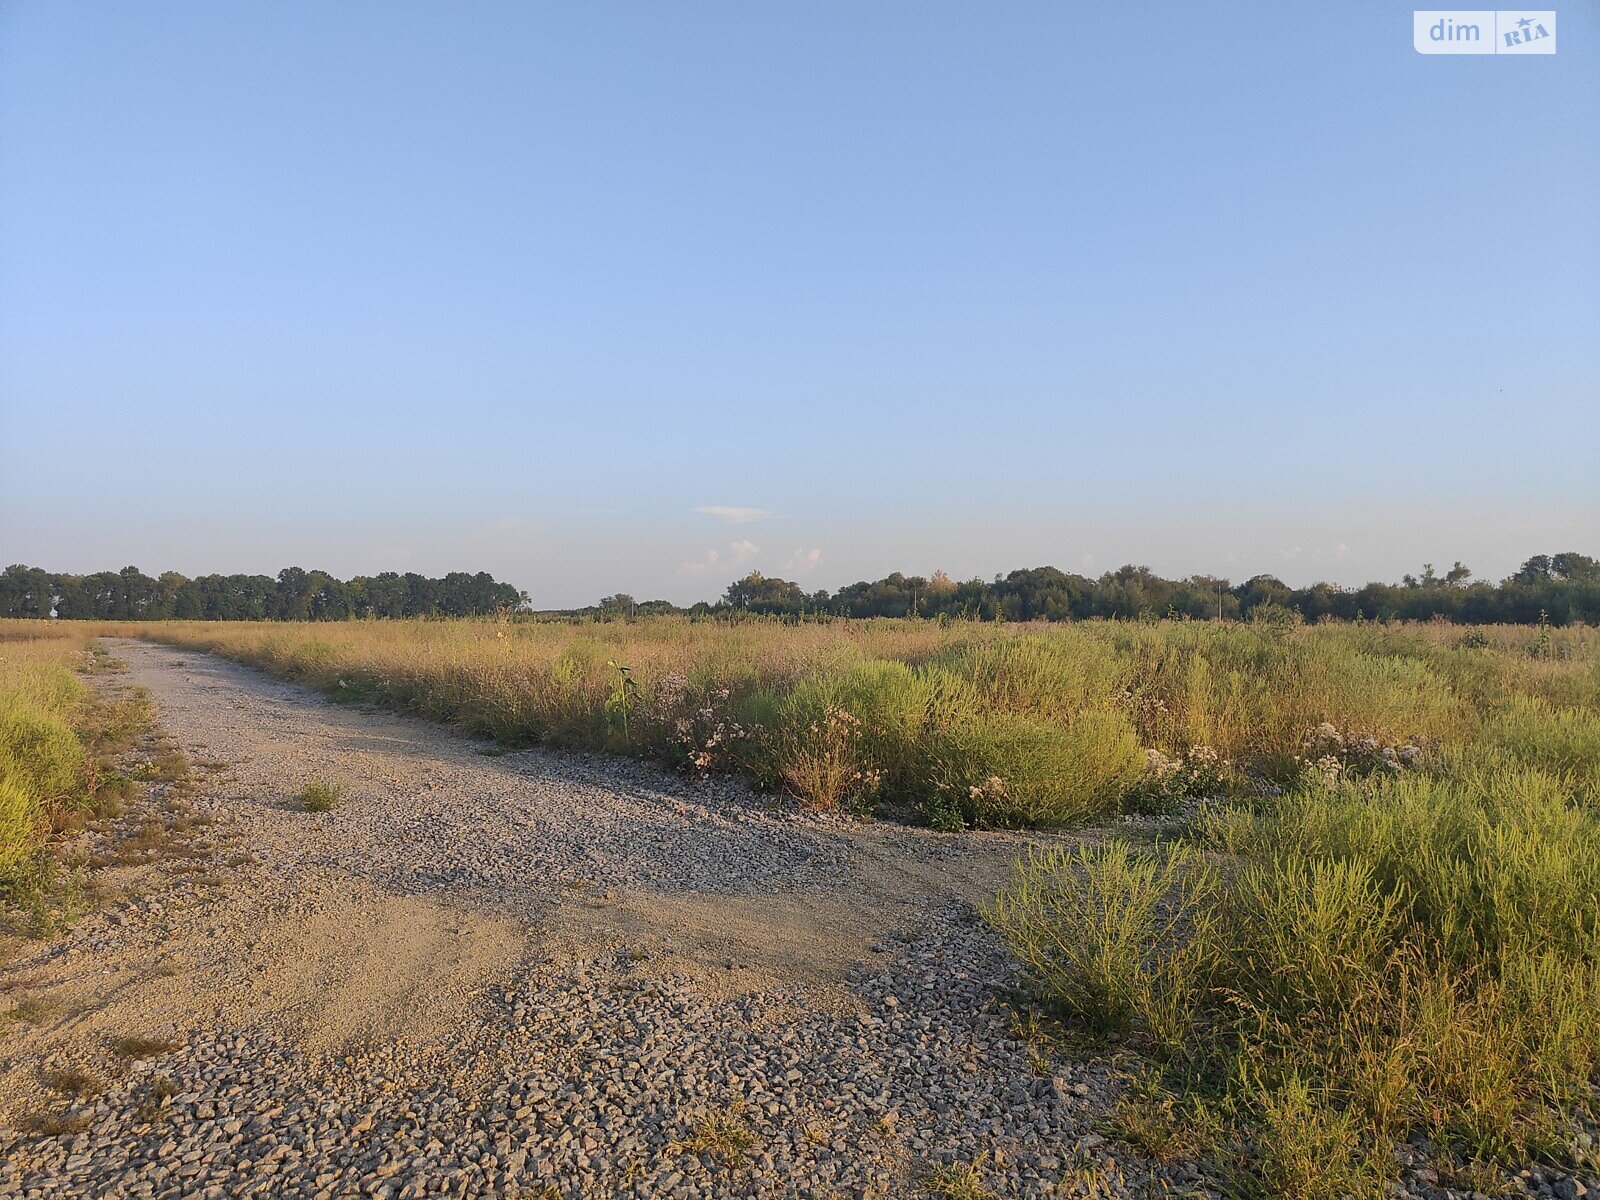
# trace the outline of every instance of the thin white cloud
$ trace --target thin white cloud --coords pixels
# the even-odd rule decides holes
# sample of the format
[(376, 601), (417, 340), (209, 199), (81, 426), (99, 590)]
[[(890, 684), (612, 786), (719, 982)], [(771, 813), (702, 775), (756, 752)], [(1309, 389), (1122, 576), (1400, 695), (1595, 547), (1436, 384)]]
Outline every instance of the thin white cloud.
[(797, 548), (791, 557), (778, 568), (783, 575), (803, 577), (811, 573), (818, 565), (822, 557), (822, 552), (820, 548), (805, 549)]
[(714, 547), (706, 550), (702, 559), (688, 561), (681, 564), (678, 570), (680, 576), (695, 578), (705, 576), (708, 572), (724, 566), (737, 567), (748, 562), (760, 553), (760, 548), (752, 542), (747, 539), (729, 543), (726, 553)]
[(747, 507), (708, 505), (697, 507), (694, 511), (699, 514), (706, 515), (734, 524), (742, 524), (755, 522), (771, 517), (773, 513), (764, 509)]

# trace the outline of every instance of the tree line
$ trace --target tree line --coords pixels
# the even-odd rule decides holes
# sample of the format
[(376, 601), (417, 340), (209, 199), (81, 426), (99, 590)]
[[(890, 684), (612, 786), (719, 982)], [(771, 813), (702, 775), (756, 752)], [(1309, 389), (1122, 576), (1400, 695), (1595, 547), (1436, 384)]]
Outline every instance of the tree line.
[[(1583, 554), (1570, 552), (1530, 557), (1513, 575), (1496, 583), (1475, 580), (1459, 561), (1441, 575), (1431, 564), (1397, 584), (1371, 583), (1357, 589), (1324, 582), (1296, 589), (1267, 574), (1237, 584), (1208, 574), (1167, 580), (1143, 566), (1127, 565), (1093, 579), (1048, 566), (1014, 571), (992, 580), (956, 581), (938, 570), (930, 577), (892, 573), (882, 579), (808, 593), (797, 583), (755, 572), (729, 585), (720, 601), (683, 608), (662, 600), (639, 601), (621, 592), (570, 615), (610, 618), (662, 614), (952, 618), (986, 620), (1184, 619), (1423, 620), (1439, 618), (1462, 623), (1600, 623), (1600, 562)], [(323, 571), (286, 568), (276, 575), (209, 575), (192, 579), (172, 571), (153, 578), (134, 568), (79, 576), (15, 565), (0, 573), (0, 616), (73, 619), (313, 620), (470, 616), (528, 609), (528, 595), (486, 573), (454, 572), (439, 578), (389, 572), (342, 581)]]
[(323, 571), (289, 567), (272, 576), (214, 574), (192, 579), (171, 570), (153, 578), (133, 567), (85, 575), (51, 573), (39, 568), (13, 565), (0, 574), (0, 617), (131, 620), (338, 620), (368, 617), (432, 617), (484, 615), (527, 605), (527, 595), (485, 573), (452, 572), (440, 578), (390, 572), (341, 580)]
[(1600, 563), (1588, 556), (1572, 552), (1529, 558), (1515, 574), (1497, 583), (1474, 581), (1470, 569), (1458, 562), (1441, 575), (1431, 564), (1397, 584), (1371, 583), (1357, 589), (1324, 582), (1295, 589), (1271, 575), (1257, 575), (1239, 584), (1208, 574), (1167, 580), (1143, 566), (1127, 565), (1093, 579), (1049, 566), (1015, 571), (991, 580), (956, 581), (939, 571), (927, 578), (894, 573), (880, 579), (808, 594), (798, 583), (754, 572), (730, 585), (719, 602), (682, 610), (662, 601), (637, 602), (625, 594), (608, 597), (586, 613), (606, 617), (682, 611), (710, 614), (747, 613), (785, 616), (918, 617), (992, 620), (1179, 619), (1426, 620), (1438, 618), (1464, 623), (1600, 623)]

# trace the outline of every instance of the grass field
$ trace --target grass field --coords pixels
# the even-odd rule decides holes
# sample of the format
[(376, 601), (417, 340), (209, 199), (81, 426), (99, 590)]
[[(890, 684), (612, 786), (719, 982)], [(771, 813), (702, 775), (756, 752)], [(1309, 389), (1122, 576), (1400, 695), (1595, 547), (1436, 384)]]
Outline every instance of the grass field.
[(814, 807), (911, 806), (939, 824), (1061, 824), (1135, 803), (1155, 803), (1263, 780), (1283, 786), (1299, 778), (1306, 759), (1331, 756), (1311, 738), (1320, 727), (1343, 742), (1334, 759), (1434, 756), (1491, 741), (1524, 754), (1592, 703), (1600, 676), (1600, 638), (1589, 628), (1315, 626), (1098, 623), (1029, 626), (889, 620), (800, 625), (700, 623), (664, 618), (630, 623), (553, 624), (485, 621), (221, 624), (166, 622), (146, 627), (154, 639), (213, 651), (321, 689), (338, 699), (372, 701), (454, 724), (513, 745), (542, 744), (645, 754), (694, 771), (737, 771)]

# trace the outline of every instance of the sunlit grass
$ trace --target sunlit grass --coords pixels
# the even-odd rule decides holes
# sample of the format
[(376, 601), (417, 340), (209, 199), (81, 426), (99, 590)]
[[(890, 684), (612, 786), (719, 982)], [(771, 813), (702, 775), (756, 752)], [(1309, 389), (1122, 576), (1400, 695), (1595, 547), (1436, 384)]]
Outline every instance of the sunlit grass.
[[(1204, 774), (1208, 786), (1254, 778), (1287, 785), (1299, 778), (1307, 733), (1322, 725), (1378, 745), (1462, 750), (1498, 739), (1513, 751), (1531, 736), (1516, 723), (1528, 705), (1575, 711), (1563, 736), (1576, 766), (1593, 760), (1595, 736), (1581, 710), (1600, 682), (1600, 643), (1586, 627), (1545, 631), (1517, 628), (1222, 625), (1188, 622), (1010, 626), (996, 623), (878, 620), (791, 624), (659, 618), (628, 622), (435, 621), (314, 623), (157, 623), (145, 628), (149, 637), (224, 654), (347, 700), (365, 700), (453, 723), (507, 745), (541, 744), (649, 755), (693, 771), (736, 771), (816, 807), (906, 805), (960, 824), (1058, 824), (1114, 810), (1140, 785), (1148, 750), (1179, 760), (1199, 752), (1218, 765)], [(618, 704), (618, 679), (626, 677), (627, 703)]]

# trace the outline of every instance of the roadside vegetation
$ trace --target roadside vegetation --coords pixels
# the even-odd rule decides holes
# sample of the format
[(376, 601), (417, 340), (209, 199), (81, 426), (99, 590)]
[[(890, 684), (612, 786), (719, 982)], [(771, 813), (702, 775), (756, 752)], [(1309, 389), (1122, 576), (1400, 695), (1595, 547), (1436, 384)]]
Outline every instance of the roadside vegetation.
[(324, 813), (332, 811), (342, 799), (343, 789), (339, 783), (318, 780), (307, 784), (300, 794), (299, 802), (304, 811), (312, 813)]
[[(1600, 1067), (1600, 683), (1591, 636), (1547, 642), (1486, 631), (1464, 644), (1429, 631), (1331, 631), (1332, 645), (1379, 655), (1367, 667), (1391, 679), (1387, 700), (1364, 710), (1365, 734), (1352, 738), (1337, 714), (1306, 732), (1301, 760), (1278, 793), (1223, 795), (1205, 803), (1180, 837), (1153, 846), (1122, 840), (1030, 856), (987, 912), (1030, 972), (1034, 1001), (1070, 1025), (1139, 1055), (1149, 1064), (1118, 1123), (1121, 1134), (1157, 1156), (1204, 1158), (1233, 1175), (1241, 1193), (1297, 1198), (1385, 1196), (1407, 1156), (1465, 1193), (1503, 1194), (1507, 1176), (1534, 1160), (1594, 1170), (1595, 1075)], [(1426, 719), (1423, 754), (1396, 753), (1382, 715), (1415, 703), (1402, 720)]]
[(104, 652), (90, 648), (91, 628), (0, 621), (0, 907), (21, 916), (21, 926), (31, 932), (46, 932), (64, 909), (71, 910), (77, 879), (60, 867), (48, 844), (53, 834), (75, 831), (87, 821), (118, 811), (132, 784), (111, 767), (112, 759), (148, 721), (147, 704), (137, 695), (116, 703), (101, 701), (82, 683), (82, 673), (114, 669)]
[[(653, 757), (691, 773), (736, 773), (814, 810), (875, 811), (941, 826), (1053, 826), (1131, 811), (1160, 817), (1105, 840), (1033, 853), (986, 910), (1026, 968), (1020, 1018), (1046, 1072), (1055, 1035), (1080, 1052), (1087, 1036), (1129, 1065), (1132, 1082), (1109, 1130), (1152, 1156), (1204, 1161), (1240, 1197), (1379, 1197), (1409, 1169), (1491, 1195), (1517, 1167), (1542, 1160), (1595, 1169), (1595, 1081), (1600, 1069), (1600, 634), (1588, 626), (1166, 621), (1047, 624), (912, 620), (715, 622), (663, 617), (618, 622), (454, 621), (306, 623), (153, 622), (144, 637), (212, 652), (318, 688), (335, 701), (395, 708), (519, 746), (539, 744)], [(12, 840), (32, 862), (56, 814), (94, 803), (93, 750), (72, 668), (93, 625), (46, 627), (53, 640), (21, 640), (18, 623), (3, 626), (8, 711), (43, 712), (63, 764), (54, 784), (32, 782), (50, 756), (14, 756), (36, 814)], [(953, 1169), (940, 1183), (953, 1195), (966, 1181)], [(313, 786), (304, 807), (325, 807)]]
[(899, 620), (791, 624), (657, 618), (633, 622), (572, 624), (485, 620), (396, 623), (159, 623), (145, 627), (152, 639), (212, 651), (321, 689), (336, 700), (377, 704), (455, 724), (508, 746), (547, 745), (651, 756), (687, 771), (737, 773), (814, 809), (878, 810), (939, 825), (1058, 825), (1126, 809), (1173, 811), (1194, 797), (1296, 787), (1311, 763), (1324, 773), (1392, 772), (1489, 744), (1542, 763), (1552, 753), (1585, 762), (1587, 729), (1581, 717), (1595, 692), (1600, 639), (1589, 627), (1491, 627), (1094, 622), (1060, 626)]

